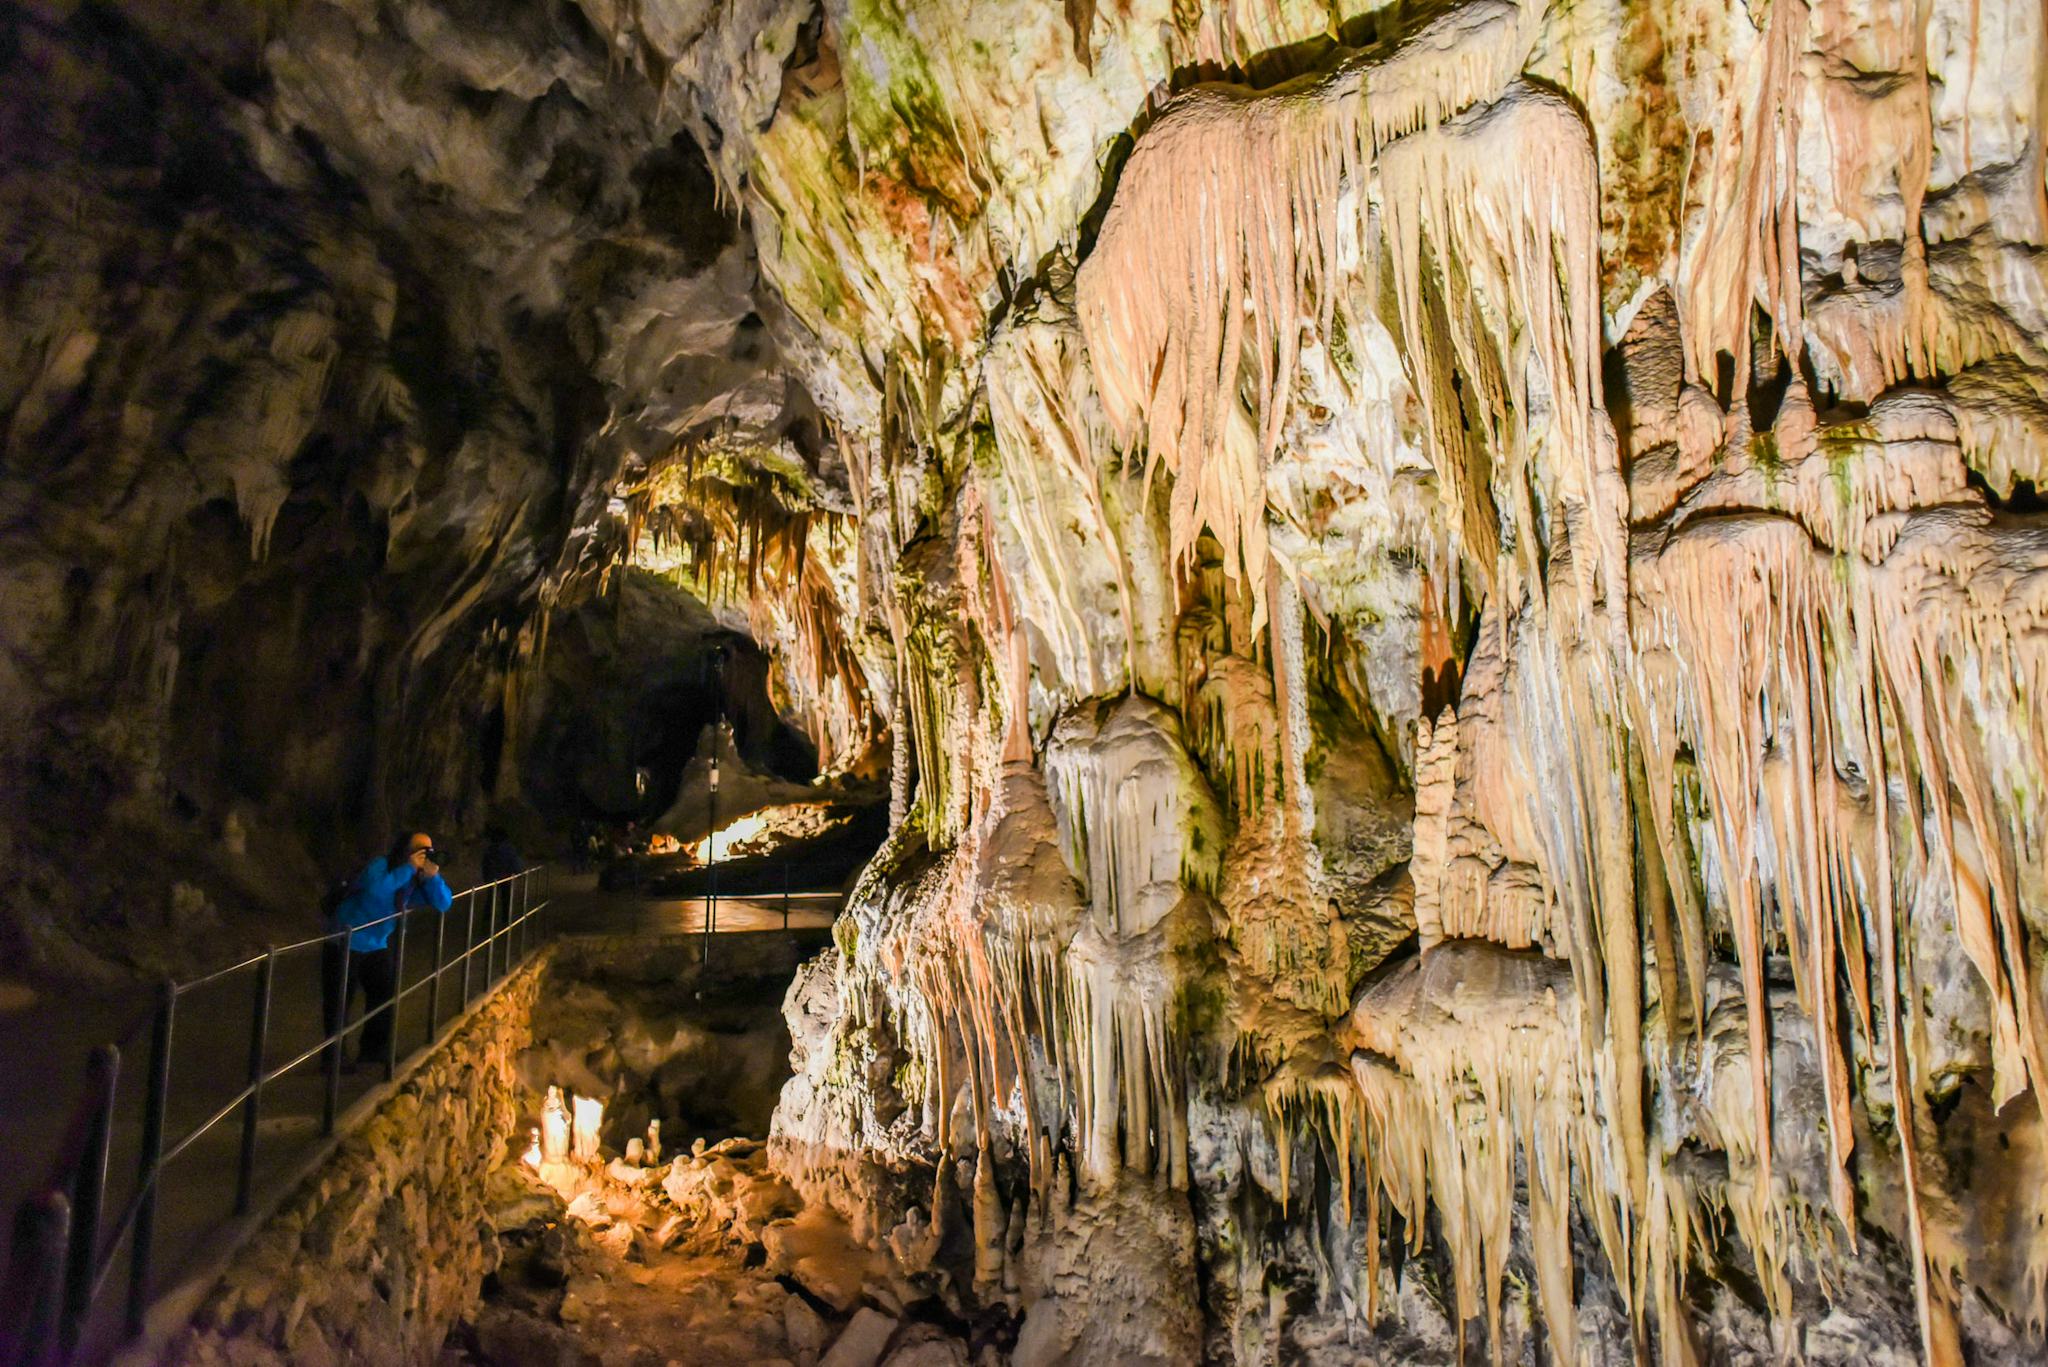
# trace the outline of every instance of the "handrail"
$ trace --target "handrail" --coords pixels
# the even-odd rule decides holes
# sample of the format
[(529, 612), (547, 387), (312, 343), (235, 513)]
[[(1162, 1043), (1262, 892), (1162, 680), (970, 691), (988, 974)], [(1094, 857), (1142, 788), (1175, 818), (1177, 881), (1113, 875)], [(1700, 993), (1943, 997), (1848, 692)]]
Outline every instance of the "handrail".
[(189, 992), (212, 983), (261, 962), (266, 957), (268, 950), (234, 964), (229, 965), (186, 983), (174, 984), (172, 990), (181, 996)]
[[(168, 1166), (240, 1111), (242, 1119), (234, 1214), (250, 1209), (264, 1091), (287, 1074), (324, 1055), (326, 1062), (321, 1134), (332, 1135), (338, 1110), (343, 1046), (373, 1019), (389, 1017), (382, 1071), (387, 1082), (396, 1074), (401, 1008), (424, 989), (429, 997), (422, 1049), (440, 1041), (462, 1012), (443, 1020), (442, 981), (460, 969), (462, 1007), (491, 990), (534, 950), (533, 923), (552, 903), (544, 864), (455, 893), (447, 912), (437, 913), (433, 968), (408, 985), (403, 976), (408, 922), (427, 909), (407, 908), (364, 924), (347, 926), (254, 955), (181, 983), (163, 982), (154, 1008), (93, 1053), (87, 1092), (73, 1109), (50, 1181), (23, 1202), (4, 1284), (10, 1304), (0, 1306), (0, 1367), (69, 1362), (80, 1352), (94, 1310), (127, 1242), (129, 1257), (125, 1336), (138, 1334), (151, 1297), (156, 1209)], [(165, 1136), (178, 1005), (188, 993), (254, 972), (246, 1081), (233, 1095), (174, 1140)], [(359, 932), (391, 923), (392, 996), (347, 1020), (349, 955), (340, 955), (338, 976), (322, 960), (319, 1039), (281, 1064), (268, 1067), (274, 975), (279, 958), (317, 946), (345, 945)], [(118, 1101), (116, 1087), (123, 1051), (145, 1023), (151, 1025), (140, 1157), (134, 1188), (109, 1229), (103, 1220), (109, 1150)], [(447, 953), (448, 917), (465, 902), (461, 949)], [(485, 968), (481, 985), (473, 984), (472, 964), (481, 951)], [(481, 939), (476, 913), (480, 899), (489, 905)]]

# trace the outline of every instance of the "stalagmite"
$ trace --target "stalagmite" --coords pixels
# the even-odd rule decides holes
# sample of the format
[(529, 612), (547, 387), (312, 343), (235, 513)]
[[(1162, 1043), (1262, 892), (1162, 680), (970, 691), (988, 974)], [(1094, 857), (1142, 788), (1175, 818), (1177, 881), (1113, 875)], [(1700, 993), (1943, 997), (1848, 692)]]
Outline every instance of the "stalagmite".
[(542, 1152), (544, 1161), (552, 1163), (567, 1162), (570, 1156), (571, 1130), (568, 1113), (560, 1088), (551, 1084), (547, 1091), (541, 1129)]
[(601, 1129), (605, 1107), (602, 1099), (578, 1094), (572, 1097), (571, 1158), (580, 1163), (590, 1164), (597, 1161)]

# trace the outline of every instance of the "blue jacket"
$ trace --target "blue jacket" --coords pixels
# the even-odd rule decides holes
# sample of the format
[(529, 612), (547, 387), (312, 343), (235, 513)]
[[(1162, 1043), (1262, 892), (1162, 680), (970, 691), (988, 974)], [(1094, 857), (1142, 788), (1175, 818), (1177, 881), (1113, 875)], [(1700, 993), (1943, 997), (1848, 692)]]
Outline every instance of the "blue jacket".
[(354, 891), (342, 903), (336, 914), (341, 927), (369, 926), (349, 936), (348, 948), (359, 953), (384, 949), (397, 923), (394, 919), (373, 925), (403, 907), (431, 906), (444, 914), (452, 903), (452, 894), (444, 878), (437, 874), (429, 878), (418, 878), (409, 861), (391, 865), (381, 856), (371, 859), (357, 879)]

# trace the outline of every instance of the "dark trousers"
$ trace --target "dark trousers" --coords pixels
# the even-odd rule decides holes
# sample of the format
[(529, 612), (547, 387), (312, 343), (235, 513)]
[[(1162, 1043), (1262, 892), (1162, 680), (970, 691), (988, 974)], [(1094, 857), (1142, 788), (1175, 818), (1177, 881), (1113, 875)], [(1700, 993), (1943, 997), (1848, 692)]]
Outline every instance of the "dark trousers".
[[(364, 1018), (356, 1057), (373, 1064), (386, 1060), (394, 1024), (390, 1009), (378, 1013), (378, 1007), (387, 1007), (395, 995), (394, 957), (389, 947), (371, 951), (344, 950), (339, 941), (324, 945), (323, 972), (327, 1030), (331, 1034), (340, 1028), (358, 991), (364, 998)], [(346, 1000), (343, 995), (343, 965), (346, 961)]]

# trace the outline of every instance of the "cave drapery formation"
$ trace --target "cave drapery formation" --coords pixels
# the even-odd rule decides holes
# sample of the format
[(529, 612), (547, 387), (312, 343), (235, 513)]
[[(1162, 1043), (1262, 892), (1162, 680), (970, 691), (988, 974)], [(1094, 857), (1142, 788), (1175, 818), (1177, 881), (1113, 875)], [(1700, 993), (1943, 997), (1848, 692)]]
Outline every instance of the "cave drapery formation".
[[(367, 487), (424, 445), (435, 479), (476, 486), (558, 457), (569, 469), (481, 503), (517, 523), (518, 562), (448, 586), (432, 632), (491, 604), (532, 641), (555, 594), (633, 553), (743, 605), (822, 757), (888, 740), (893, 830), (789, 1004), (798, 1068), (775, 1119), (776, 1162), (959, 1308), (1009, 1306), (1031, 1361), (1924, 1361), (2030, 1361), (2048, 1325), (2048, 530), (2036, 491), (2048, 461), (2048, 11), (2028, 0), (1317, 4), (938, 0), (533, 3), (502, 30), (452, 0), (288, 6), (261, 51), (259, 93), (221, 94), (260, 173), (321, 204), (311, 304), (267, 319), (218, 408), (282, 454), (210, 465), (205, 403), (95, 400), (90, 455), (144, 481), (151, 414), (190, 414), (181, 478), (227, 479), (259, 560), (280, 553), (280, 471), (320, 423)], [(492, 356), (528, 425), (411, 410), (390, 319), (418, 289), (377, 261), (458, 259), (447, 307), (503, 338), (442, 334), (436, 358)], [(631, 168), (688, 140), (743, 229), (706, 260), (663, 238), (673, 213)], [(62, 418), (110, 331), (46, 322), (10, 440)], [(535, 454), (533, 413), (569, 402), (588, 411)], [(228, 236), (209, 272), (283, 270)], [(391, 552), (429, 532), (390, 513)]]

